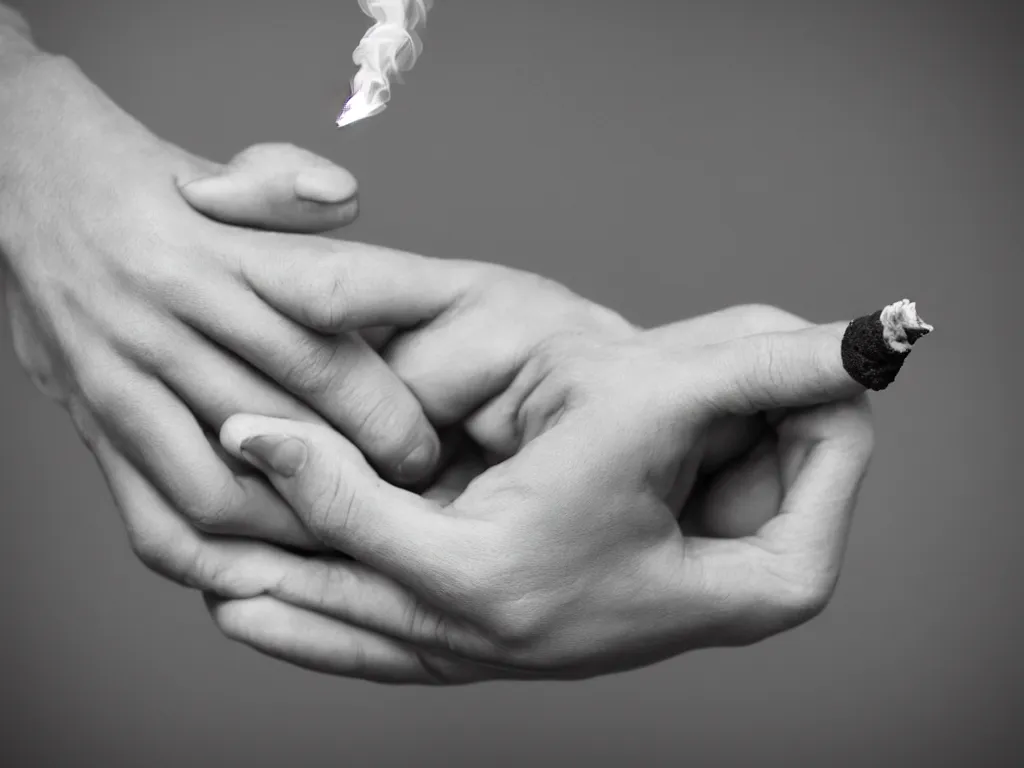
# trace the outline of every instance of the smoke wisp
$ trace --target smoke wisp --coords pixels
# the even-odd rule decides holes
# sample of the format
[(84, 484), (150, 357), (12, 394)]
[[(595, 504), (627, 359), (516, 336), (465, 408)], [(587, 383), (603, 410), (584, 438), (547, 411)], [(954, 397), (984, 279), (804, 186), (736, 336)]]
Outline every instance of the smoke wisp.
[(422, 43), (416, 31), (425, 21), (433, 0), (359, 0), (359, 4), (364, 13), (376, 21), (363, 37), (353, 53), (353, 61), (359, 68), (352, 82), (351, 95), (337, 120), (338, 128), (381, 113), (390, 99), (392, 80), (402, 82), (400, 73), (412, 68), (422, 50)]

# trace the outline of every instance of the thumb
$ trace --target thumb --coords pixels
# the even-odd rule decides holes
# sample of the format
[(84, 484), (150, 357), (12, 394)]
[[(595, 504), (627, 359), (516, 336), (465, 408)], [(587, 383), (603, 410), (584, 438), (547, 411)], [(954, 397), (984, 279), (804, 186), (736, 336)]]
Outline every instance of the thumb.
[(933, 329), (918, 317), (914, 303), (902, 300), (879, 311), (850, 322), (816, 326), (791, 332), (758, 334), (707, 347), (705, 359), (693, 371), (699, 380), (691, 383), (691, 391), (701, 393), (710, 410), (709, 418), (730, 414), (742, 415), (784, 408), (800, 408), (851, 398), (864, 393), (866, 389), (884, 390), (895, 378), (915, 342)]
[(227, 224), (280, 231), (307, 233), (326, 232), (349, 224), (356, 218), (358, 211), (357, 182), (349, 172), (310, 152), (287, 144), (259, 144), (246, 149), (215, 174), (181, 184), (180, 191), (185, 200), (200, 213)]
[(443, 566), (462, 553), (468, 558), (469, 553), (454, 535), (459, 523), (443, 513), (439, 505), (382, 481), (355, 446), (332, 429), (285, 419), (237, 413), (226, 421), (220, 432), (221, 443), (228, 453), (259, 468), (308, 529), (319, 541), (411, 586), (422, 586), (437, 593), (434, 577), (443, 578)]

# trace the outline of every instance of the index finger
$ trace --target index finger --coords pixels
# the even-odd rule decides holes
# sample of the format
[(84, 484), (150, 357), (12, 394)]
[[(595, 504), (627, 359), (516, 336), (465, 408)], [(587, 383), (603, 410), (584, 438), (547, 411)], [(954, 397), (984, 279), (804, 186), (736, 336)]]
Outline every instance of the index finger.
[(319, 238), (260, 233), (261, 241), (240, 261), (244, 278), (255, 293), (280, 312), (300, 324), (322, 333), (331, 334), (377, 326), (409, 327), (435, 318), (454, 304), (467, 288), (475, 271), (469, 262), (443, 260), (356, 242), (343, 242)]
[(706, 351), (692, 387), (707, 403), (713, 415), (754, 413), (782, 408), (798, 408), (855, 397), (868, 389), (883, 390), (894, 380), (915, 342), (933, 329), (918, 317), (914, 303), (904, 300), (848, 323), (834, 323), (789, 332), (752, 335), (710, 347)]

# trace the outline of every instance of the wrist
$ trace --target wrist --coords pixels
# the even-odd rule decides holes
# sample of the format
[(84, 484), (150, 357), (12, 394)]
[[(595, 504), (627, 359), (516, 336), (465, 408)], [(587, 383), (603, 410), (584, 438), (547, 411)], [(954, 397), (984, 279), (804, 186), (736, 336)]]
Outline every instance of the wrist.
[(124, 158), (131, 154), (152, 155), (161, 142), (114, 103), (67, 57), (38, 52), (23, 56), (0, 54), (0, 236), (0, 256), (17, 273), (33, 249), (29, 245), (44, 231), (65, 223), (55, 216), (69, 217), (75, 212), (100, 206), (96, 196), (112, 195), (108, 171), (119, 164), (131, 168), (145, 167), (145, 163), (131, 163)]

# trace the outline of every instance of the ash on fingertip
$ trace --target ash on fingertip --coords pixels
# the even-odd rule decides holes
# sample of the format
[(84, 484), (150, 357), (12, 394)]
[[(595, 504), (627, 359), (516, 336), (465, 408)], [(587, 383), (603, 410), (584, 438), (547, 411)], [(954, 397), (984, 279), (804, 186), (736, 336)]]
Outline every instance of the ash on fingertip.
[(875, 391), (883, 390), (894, 381), (911, 349), (917, 340), (935, 329), (917, 315), (916, 304), (906, 298), (880, 310), (852, 321), (847, 328), (842, 341), (842, 363), (848, 374), (862, 386)]

